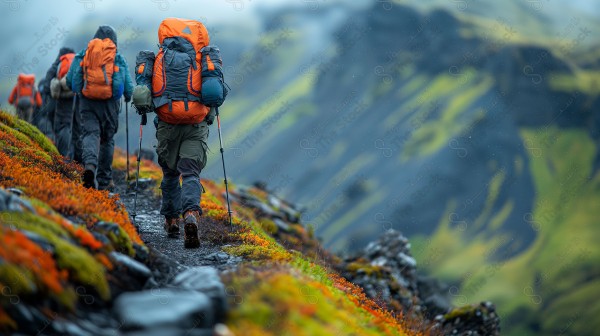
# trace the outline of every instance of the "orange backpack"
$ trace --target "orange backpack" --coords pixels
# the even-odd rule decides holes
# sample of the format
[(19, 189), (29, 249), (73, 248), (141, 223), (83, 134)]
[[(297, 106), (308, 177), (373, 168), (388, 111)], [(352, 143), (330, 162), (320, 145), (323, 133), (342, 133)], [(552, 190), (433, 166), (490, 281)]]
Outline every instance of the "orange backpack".
[(75, 55), (74, 53), (69, 53), (62, 55), (59, 59), (60, 61), (57, 73), (57, 78), (59, 79), (63, 79), (61, 78), (65, 77), (69, 70)]
[(18, 76), (16, 90), (16, 97), (15, 105), (20, 107), (25, 108), (32, 106), (37, 103), (36, 98), (35, 79), (35, 75), (31, 74), (19, 74)]
[(201, 72), (201, 49), (209, 44), (209, 35), (204, 25), (199, 21), (173, 18), (169, 18), (162, 21), (159, 27), (158, 36), (161, 47), (156, 57), (153, 68), (152, 87), (152, 95), (156, 113), (162, 121), (172, 124), (191, 124), (200, 123), (209, 112), (209, 108), (201, 103), (201, 87), (202, 83)]
[(113, 80), (113, 73), (120, 71), (115, 64), (115, 59), (117, 50), (116, 46), (111, 39), (107, 38), (103, 39), (94, 38), (89, 43), (81, 63), (83, 74), (83, 86), (82, 93), (86, 98), (98, 100), (103, 100), (110, 99), (113, 94), (112, 82)]

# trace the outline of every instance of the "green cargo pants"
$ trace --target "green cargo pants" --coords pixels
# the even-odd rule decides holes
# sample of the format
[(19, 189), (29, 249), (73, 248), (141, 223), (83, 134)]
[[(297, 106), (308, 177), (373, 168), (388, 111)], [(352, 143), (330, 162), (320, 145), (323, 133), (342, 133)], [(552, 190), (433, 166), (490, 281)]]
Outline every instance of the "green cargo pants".
[[(162, 199), (161, 214), (168, 218), (177, 218), (184, 212), (193, 210), (200, 211), (200, 195), (201, 191), (200, 178), (200, 172), (206, 166), (207, 157), (209, 128), (206, 122), (190, 125), (174, 125), (159, 121), (157, 128), (157, 137), (158, 143), (157, 148), (158, 162), (163, 172), (163, 179), (161, 183)], [(180, 185), (180, 176), (182, 180)]]

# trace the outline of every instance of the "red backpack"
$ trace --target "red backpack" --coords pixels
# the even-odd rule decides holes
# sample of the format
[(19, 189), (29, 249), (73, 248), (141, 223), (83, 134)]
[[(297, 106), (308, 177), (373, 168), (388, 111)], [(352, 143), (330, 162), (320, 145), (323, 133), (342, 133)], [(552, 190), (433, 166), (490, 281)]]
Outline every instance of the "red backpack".
[(62, 55), (59, 59), (60, 61), (59, 66), (57, 72), (57, 79), (61, 79), (66, 76), (70, 68), (75, 55), (74, 53), (69, 53)]
[(89, 43), (81, 63), (83, 74), (83, 84), (82, 95), (89, 99), (102, 100), (110, 99), (113, 94), (112, 82), (113, 80), (113, 73), (120, 71), (115, 63), (117, 48), (113, 41), (108, 38), (102, 39), (94, 38)]
[(199, 21), (171, 18), (161, 21), (158, 32), (159, 42), (161, 46), (153, 64), (152, 95), (156, 113), (162, 121), (172, 124), (191, 124), (200, 123), (209, 112), (209, 108), (201, 103), (202, 70), (200, 50), (209, 44), (209, 35), (204, 25)]

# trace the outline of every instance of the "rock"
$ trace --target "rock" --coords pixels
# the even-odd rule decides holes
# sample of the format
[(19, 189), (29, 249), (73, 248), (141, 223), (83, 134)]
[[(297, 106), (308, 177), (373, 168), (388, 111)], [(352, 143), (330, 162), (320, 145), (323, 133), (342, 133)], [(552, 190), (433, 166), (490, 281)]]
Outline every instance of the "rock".
[(112, 233), (117, 236), (119, 236), (120, 232), (120, 228), (118, 224), (109, 222), (100, 221), (93, 225), (92, 229), (95, 231), (105, 234)]
[(234, 336), (234, 335), (229, 329), (226, 325), (222, 324), (218, 323), (220, 324), (215, 325), (214, 330), (214, 335), (217, 336)]
[(289, 232), (290, 230), (290, 225), (285, 222), (279, 218), (273, 218), (273, 222), (276, 224), (279, 229), (285, 231), (285, 232)]
[(8, 191), (14, 194), (14, 195), (21, 196), (23, 195), (23, 191), (19, 189), (15, 188), (7, 188), (9, 189), (5, 189)]
[[(142, 190), (147, 188), (153, 184), (154, 182), (154, 180), (150, 178), (139, 178), (138, 182), (138, 190)], [(129, 190), (130, 190), (134, 191), (136, 186), (136, 181), (135, 179), (132, 181), (130, 181), (128, 186)]]
[(21, 212), (27, 210), (31, 212), (35, 212), (35, 210), (32, 206), (28, 201), (24, 200), (10, 192), (4, 189), (0, 188), (0, 212), (11, 211)]
[(449, 295), (448, 286), (436, 279), (431, 277), (423, 277), (419, 276), (417, 282), (419, 296), (421, 299), (425, 308), (424, 312), (428, 317), (432, 318), (440, 314), (445, 314), (451, 310), (452, 306), (451, 299)]
[(30, 240), (35, 243), (40, 247), (51, 254), (54, 254), (55, 250), (54, 245), (53, 245), (45, 238), (33, 232), (24, 230), (20, 231)]
[(452, 309), (451, 311), (443, 315), (439, 315), (435, 318), (436, 324), (436, 328), (442, 329), (444, 334), (461, 335), (486, 335), (495, 336), (500, 335), (500, 319), (495, 310), (495, 306), (489, 302), (482, 302), (478, 305), (470, 305)]
[(382, 235), (378, 241), (372, 242), (362, 251), (355, 255), (345, 258), (341, 271), (342, 275), (350, 281), (364, 288), (366, 295), (374, 299), (381, 300), (391, 309), (400, 305), (406, 311), (419, 311), (424, 308), (419, 305), (421, 302), (418, 296), (416, 269), (416, 262), (410, 252), (410, 245), (407, 238), (397, 231), (389, 230)]
[(114, 262), (118, 272), (127, 272), (131, 276), (143, 284), (152, 276), (152, 273), (148, 267), (140, 262), (133, 259), (128, 256), (118, 252), (109, 252), (109, 256)]
[(188, 330), (196, 328), (210, 328), (214, 323), (214, 317), (211, 302), (208, 296), (195, 290), (160, 288), (146, 291), (124, 293), (117, 298), (114, 305), (114, 309), (120, 321), (124, 330), (143, 329), (172, 328), (180, 330)]
[(235, 265), (241, 262), (243, 258), (239, 257), (230, 255), (224, 252), (216, 252), (208, 255), (202, 258), (203, 262), (208, 265), (218, 266), (229, 265)]
[(192, 267), (180, 273), (171, 281), (171, 285), (177, 287), (184, 289), (200, 291), (206, 295), (211, 299), (215, 313), (215, 319), (220, 322), (224, 319), (227, 308), (227, 304), (225, 288), (218, 274), (218, 271), (214, 267), (204, 266)]
[(144, 264), (147, 260), (148, 262), (149, 252), (148, 248), (142, 245), (134, 243), (133, 246), (135, 253), (135, 259), (141, 262), (144, 262)]

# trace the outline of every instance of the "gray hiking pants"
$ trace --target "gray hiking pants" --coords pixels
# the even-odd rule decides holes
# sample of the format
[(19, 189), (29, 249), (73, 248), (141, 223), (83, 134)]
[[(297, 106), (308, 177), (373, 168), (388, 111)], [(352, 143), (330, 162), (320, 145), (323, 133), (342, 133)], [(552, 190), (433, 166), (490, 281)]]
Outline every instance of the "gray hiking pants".
[(74, 113), (73, 114), (72, 137), (70, 150), (71, 154), (71, 158), (75, 161), (79, 163), (83, 163), (82, 158), (82, 121), (80, 107), (80, 98), (76, 97)]
[(159, 121), (157, 129), (157, 137), (158, 143), (157, 148), (158, 160), (163, 172), (163, 179), (161, 183), (162, 199), (161, 214), (167, 218), (176, 218), (187, 211), (201, 211), (200, 204), (201, 189), (200, 178), (200, 173), (206, 164), (207, 139), (209, 132), (208, 125), (204, 122), (192, 125), (174, 125)]
[(93, 165), (97, 167), (96, 176), (99, 188), (107, 187), (112, 180), (112, 166), (114, 150), (114, 136), (118, 128), (118, 117), (120, 102), (119, 100), (90, 100), (81, 96), (79, 106), (81, 111), (82, 125), (82, 160), (84, 165)]
[(56, 99), (56, 107), (54, 115), (54, 131), (56, 139), (56, 146), (60, 154), (67, 157), (72, 158), (71, 148), (73, 120), (73, 99)]

